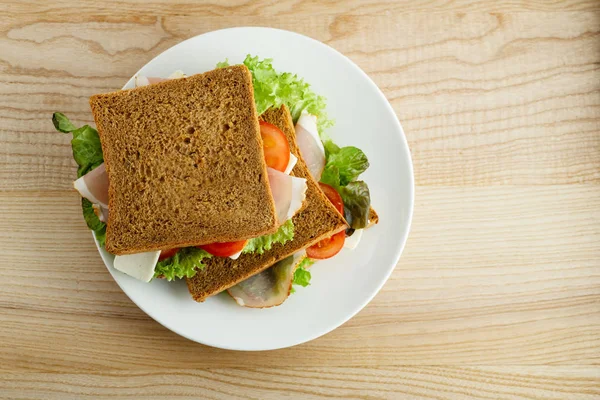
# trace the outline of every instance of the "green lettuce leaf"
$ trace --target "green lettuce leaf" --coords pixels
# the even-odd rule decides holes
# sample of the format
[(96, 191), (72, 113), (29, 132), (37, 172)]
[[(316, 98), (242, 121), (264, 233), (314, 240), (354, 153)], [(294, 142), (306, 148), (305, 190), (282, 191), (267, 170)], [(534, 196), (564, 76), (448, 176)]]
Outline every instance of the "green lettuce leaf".
[(310, 284), (311, 277), (311, 273), (307, 268), (313, 264), (315, 264), (313, 260), (307, 257), (302, 260), (302, 261), (295, 271), (293, 281), (293, 285), (299, 285), (305, 287)]
[(340, 187), (338, 191), (343, 199), (346, 218), (352, 229), (361, 229), (367, 227), (370, 207), (370, 193), (367, 184), (363, 181), (355, 181), (350, 183), (346, 186)]
[(341, 148), (330, 140), (327, 140), (323, 142), (326, 155), (326, 168), (336, 167), (339, 172), (339, 185), (344, 186), (350, 182), (356, 180), (360, 174), (364, 172), (369, 167), (369, 163), (367, 158), (363, 151), (353, 146), (347, 146)]
[(370, 193), (367, 184), (363, 181), (356, 181), (359, 175), (367, 169), (369, 165), (366, 155), (358, 148), (350, 146), (340, 148), (328, 139), (324, 144), (326, 155), (326, 164), (321, 177), (321, 182), (329, 185), (336, 189), (341, 196), (344, 203), (344, 214), (345, 218), (352, 229), (360, 229), (367, 227), (370, 205)]
[(340, 173), (338, 167), (334, 165), (330, 165), (325, 167), (322, 174), (321, 178), (321, 182), (331, 186), (339, 192), (340, 182)]
[[(308, 257), (304, 257), (298, 266), (298, 268), (307, 268), (311, 266), (315, 263), (315, 260), (312, 259)], [(305, 286), (307, 285), (302, 285)], [(310, 278), (309, 279), (310, 281)]]
[[(299, 285), (306, 288), (310, 283), (311, 277), (311, 273), (307, 268), (314, 264), (314, 260), (307, 257), (305, 257), (301, 262), (295, 271), (292, 283), (294, 285)], [(294, 293), (296, 291), (292, 285), (291, 293)]]
[(311, 272), (306, 269), (302, 267), (298, 267), (295, 272), (294, 274), (293, 281), (293, 285), (299, 285), (303, 287), (307, 287), (310, 283), (311, 277)]
[(368, 168), (369, 164), (367, 157), (360, 149), (352, 146), (348, 146), (339, 149), (339, 151), (331, 154), (327, 159), (326, 167), (329, 166), (336, 166), (339, 172), (340, 185), (344, 186), (355, 180), (356, 178)]
[[(326, 100), (312, 91), (309, 84), (295, 74), (287, 73), (279, 73), (272, 67), (272, 59), (265, 59), (261, 60), (248, 54), (243, 63), (252, 72), (255, 102), (259, 116), (270, 107), (278, 107), (285, 103), (290, 110), (295, 123), (304, 109), (310, 113), (317, 116), (319, 134), (323, 134), (325, 129), (334, 123), (328, 119), (325, 109), (326, 105)], [(227, 61), (216, 64), (220, 67), (228, 65)]]
[(106, 232), (106, 224), (99, 220), (98, 216), (94, 213), (93, 204), (88, 200), (82, 197), (82, 206), (84, 218), (89, 229), (94, 231), (96, 238), (102, 248), (105, 244)]
[(336, 145), (333, 141), (329, 140), (326, 140), (322, 142), (324, 147), (326, 158), (327, 160), (331, 154), (334, 154), (340, 151), (340, 147)]
[(96, 239), (98, 240), (99, 244), (101, 247), (105, 247), (106, 235), (106, 227), (105, 225), (102, 229), (94, 232), (95, 234)]
[(224, 68), (229, 66), (230, 65), (228, 61), (228, 59), (226, 59), (226, 60), (222, 62), (218, 62), (216, 66), (216, 68)]
[(368, 159), (362, 150), (352, 146), (348, 146), (340, 148), (330, 140), (326, 140), (324, 144), (326, 155), (326, 164), (321, 178), (321, 182), (326, 183), (336, 188), (339, 186), (344, 186), (357, 179), (359, 175), (363, 173), (369, 166)]
[(72, 133), (73, 137), (71, 141), (73, 156), (78, 166), (78, 177), (81, 177), (91, 170), (103, 163), (103, 157), (100, 139), (96, 130), (88, 125), (76, 128), (64, 114), (57, 112), (53, 114), (52, 120), (55, 127), (58, 131), (65, 133)]
[(270, 250), (275, 243), (285, 244), (287, 242), (292, 240), (294, 236), (294, 225), (291, 218), (282, 224), (275, 233), (268, 235), (264, 235), (256, 238), (250, 239), (244, 248), (242, 253), (252, 253), (263, 254), (265, 251)]
[(69, 133), (77, 129), (75, 125), (71, 123), (71, 122), (64, 114), (57, 112), (55, 112), (52, 117), (52, 121), (56, 129), (61, 132), (65, 133)]
[(93, 208), (93, 204), (85, 198), (81, 199), (84, 218), (89, 229), (96, 231), (100, 230), (105, 227), (105, 224), (99, 220), (98, 216), (94, 212)]
[[(99, 137), (96, 130), (87, 125), (77, 128), (63, 113), (55, 112), (52, 117), (52, 121), (55, 128), (59, 131), (65, 133), (72, 133), (73, 137), (71, 141), (73, 156), (79, 167), (77, 173), (78, 178), (84, 175), (91, 170), (103, 163), (103, 155)], [(89, 229), (93, 231), (101, 247), (105, 247), (106, 231), (106, 224), (100, 221), (94, 212), (92, 203), (88, 200), (82, 197), (82, 209), (84, 218)]]
[(89, 229), (94, 231), (96, 238), (102, 248), (105, 244), (106, 234), (106, 224), (99, 220), (98, 216), (94, 213), (93, 204), (88, 200), (82, 197), (82, 206), (84, 218)]
[(192, 278), (196, 273), (197, 269), (201, 269), (206, 266), (202, 262), (203, 259), (213, 257), (209, 253), (204, 250), (193, 247), (189, 247), (180, 250), (172, 257), (158, 262), (155, 268), (155, 272), (154, 277), (163, 277), (169, 281), (179, 278), (180, 279), (185, 277)]
[(88, 125), (84, 125), (84, 126), (72, 132), (73, 134), (73, 138), (71, 142), (73, 151), (73, 157), (79, 166), (78, 171), (78, 177), (81, 177), (104, 162), (100, 140), (97, 131)]
[(363, 181), (356, 181), (350, 182), (345, 186), (340, 185), (340, 176), (338, 168), (333, 165), (325, 167), (321, 178), (321, 182), (329, 185), (336, 189), (342, 198), (344, 205), (344, 215), (346, 220), (352, 229), (361, 229), (366, 227), (368, 223), (368, 218), (370, 207), (370, 192), (367, 184)]
[[(201, 260), (212, 257), (207, 251), (193, 247), (189, 247), (180, 250), (172, 257), (158, 262), (155, 271), (155, 277), (163, 277), (170, 281), (176, 278), (193, 277), (196, 273), (197, 269), (201, 269), (205, 267)], [(291, 219), (283, 224), (274, 234), (261, 236), (250, 240), (243, 250), (244, 253), (250, 253), (255, 252), (261, 255), (266, 251), (271, 249), (274, 243), (284, 243), (293, 239), (294, 226)]]

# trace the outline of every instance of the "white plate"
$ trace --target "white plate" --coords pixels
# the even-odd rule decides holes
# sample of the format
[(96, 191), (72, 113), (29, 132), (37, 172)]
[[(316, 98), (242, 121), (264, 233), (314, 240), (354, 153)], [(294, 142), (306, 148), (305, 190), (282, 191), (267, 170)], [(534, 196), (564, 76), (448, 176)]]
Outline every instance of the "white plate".
[[(312, 277), (311, 286), (299, 289), (281, 306), (262, 310), (239, 307), (226, 293), (211, 297), (204, 303), (197, 303), (192, 300), (183, 281), (171, 283), (158, 279), (146, 284), (112, 269), (113, 257), (99, 248), (100, 253), (114, 279), (131, 300), (152, 318), (169, 329), (193, 341), (220, 348), (243, 350), (264, 350), (288, 347), (314, 339), (331, 331), (351, 318), (371, 300), (387, 280), (399, 259), (408, 234), (412, 216), (414, 187), (412, 166), (409, 149), (401, 126), (392, 108), (382, 93), (363, 71), (342, 54), (320, 42), (292, 32), (267, 28), (246, 27), (214, 31), (187, 40), (167, 50), (145, 65), (137, 74), (148, 76), (167, 77), (176, 69), (190, 75), (214, 69), (217, 62), (228, 59), (231, 64), (241, 63), (247, 54), (273, 59), (276, 70), (296, 73), (310, 83), (315, 91), (328, 99), (328, 114), (337, 122), (328, 132), (339, 146), (352, 145), (361, 148), (369, 158), (371, 166), (361, 177), (370, 187), (372, 203), (381, 218), (379, 224), (365, 232), (356, 250), (345, 249), (334, 258), (316, 263), (311, 270)], [(133, 77), (124, 87), (133, 87)]]

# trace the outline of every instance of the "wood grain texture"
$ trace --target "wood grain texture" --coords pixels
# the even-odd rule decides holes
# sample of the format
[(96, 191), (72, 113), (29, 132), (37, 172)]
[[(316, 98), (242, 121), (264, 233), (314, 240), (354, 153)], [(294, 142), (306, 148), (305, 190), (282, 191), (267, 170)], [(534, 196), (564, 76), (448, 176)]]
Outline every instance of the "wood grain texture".
[[(330, 1), (163, 1), (57, 1), (0, 2), (0, 160), (0, 390), (0, 398), (328, 398), (600, 398), (600, 61), (600, 3), (596, 1)], [(411, 147), (417, 185), (414, 222), (403, 257), (384, 289), (359, 315), (329, 335), (297, 347), (270, 352), (236, 353), (193, 344), (158, 325), (128, 300), (107, 272), (89, 236), (80, 214), (78, 195), (70, 190), (75, 171), (68, 138), (53, 131), (50, 115), (60, 109), (79, 123), (93, 121), (86, 102), (89, 95), (118, 88), (148, 60), (181, 40), (211, 30), (240, 25), (269, 26), (297, 31), (325, 42), (350, 57), (383, 89), (403, 124)]]
[(42, 397), (50, 399), (80, 398), (84, 396), (91, 396), (96, 399), (128, 399), (135, 398), (178, 399), (186, 398), (219, 399), (281, 399), (283, 391), (286, 398), (317, 399), (335, 398), (348, 399), (396, 399), (400, 398), (421, 399), (502, 399), (517, 398), (540, 399), (597, 399), (600, 394), (597, 384), (600, 377), (596, 369), (587, 367), (533, 367), (513, 366), (501, 367), (480, 366), (476, 367), (376, 367), (371, 369), (343, 367), (325, 368), (299, 368), (275, 369), (265, 368), (199, 369), (174, 371), (159, 369), (148, 371), (116, 371), (105, 374), (70, 373), (64, 374), (52, 374), (28, 373), (17, 376), (9, 374), (0, 376), (0, 384), (6, 388), (5, 395), (17, 398), (31, 398)]

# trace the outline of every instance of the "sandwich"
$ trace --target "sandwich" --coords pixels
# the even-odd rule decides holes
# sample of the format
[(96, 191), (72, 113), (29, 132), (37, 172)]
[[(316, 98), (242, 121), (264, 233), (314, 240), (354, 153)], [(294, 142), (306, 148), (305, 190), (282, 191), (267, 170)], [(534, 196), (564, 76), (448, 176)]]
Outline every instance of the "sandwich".
[(218, 64), (215, 70), (187, 77), (180, 71), (165, 79), (136, 76), (136, 88), (92, 96), (90, 103), (97, 130), (87, 125), (78, 128), (61, 113), (53, 114), (54, 127), (59, 131), (72, 134), (73, 154), (79, 168), (74, 186), (82, 196), (83, 215), (89, 228), (94, 231), (98, 244), (115, 256), (114, 268), (142, 281), (185, 279), (192, 298), (200, 302), (217, 293), (226, 292), (242, 306), (263, 308), (281, 304), (298, 285), (307, 286), (310, 281), (309, 267), (317, 260), (332, 257), (344, 247), (355, 248), (364, 229), (378, 222), (378, 216), (371, 207), (368, 186), (357, 178), (368, 166), (368, 160), (361, 150), (351, 146), (340, 148), (324, 136), (324, 130), (333, 124), (325, 115), (325, 100), (311, 91), (309, 85), (295, 75), (275, 72), (270, 61), (248, 56), (241, 65)]

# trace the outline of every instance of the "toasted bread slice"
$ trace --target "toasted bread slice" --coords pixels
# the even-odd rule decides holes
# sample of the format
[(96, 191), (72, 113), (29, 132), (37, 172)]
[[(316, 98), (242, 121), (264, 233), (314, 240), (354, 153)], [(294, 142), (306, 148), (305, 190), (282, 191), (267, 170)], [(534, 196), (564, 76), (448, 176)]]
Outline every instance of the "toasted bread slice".
[(236, 260), (220, 257), (215, 257), (205, 260), (206, 267), (198, 272), (193, 278), (187, 278), (188, 289), (195, 301), (203, 301), (209, 296), (220, 292), (271, 266), (276, 262), (316, 243), (321, 240), (347, 228), (346, 222), (342, 216), (329, 201), (310, 174), (297, 146), (293, 122), (288, 109), (285, 105), (280, 108), (268, 110), (259, 118), (280, 128), (286, 135), (289, 143), (291, 152), (299, 159), (291, 173), (295, 176), (305, 178), (308, 186), (306, 194), (305, 207), (292, 218), (295, 228), (293, 240), (284, 244), (274, 244), (272, 249), (261, 254), (243, 254)]
[(236, 241), (275, 232), (278, 226), (275, 208), (268, 181), (250, 72), (244, 65), (219, 69), (182, 79), (171, 80), (140, 88), (93, 96), (90, 103), (101, 140), (109, 183), (109, 216), (107, 225), (106, 250), (118, 255), (217, 242)]
[(379, 217), (375, 210), (371, 207), (370, 206), (368, 221), (368, 223), (366, 227), (367, 228), (371, 227), (379, 222)]

